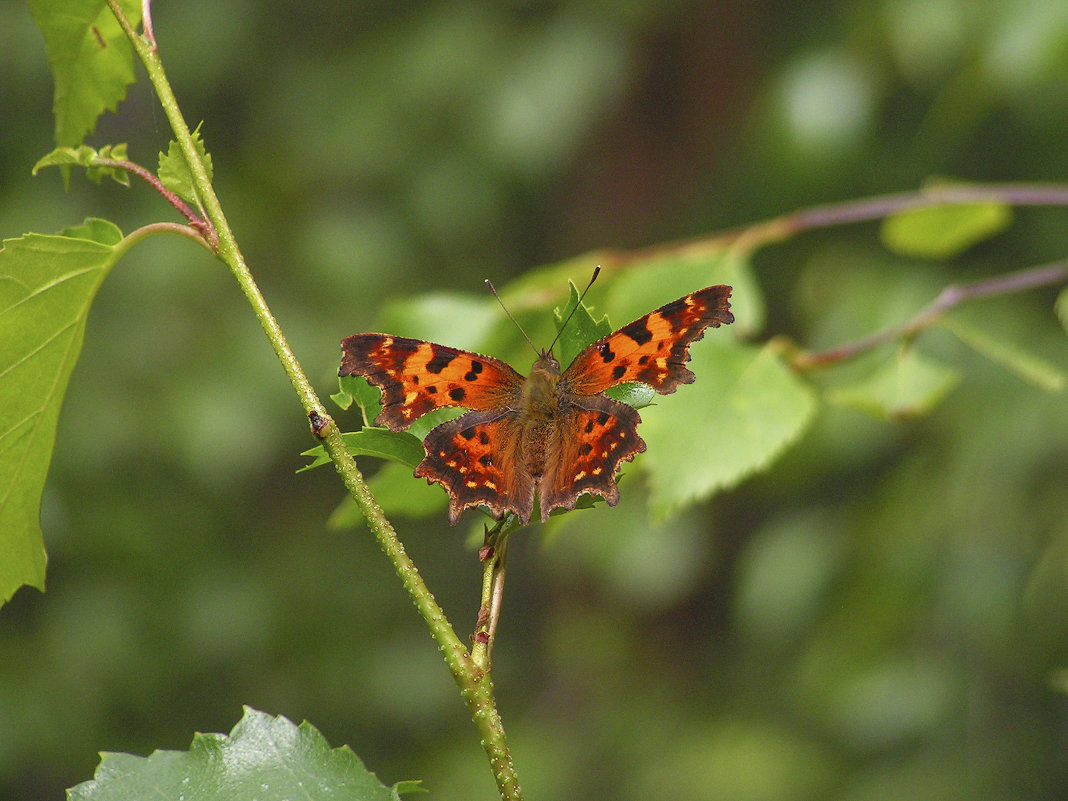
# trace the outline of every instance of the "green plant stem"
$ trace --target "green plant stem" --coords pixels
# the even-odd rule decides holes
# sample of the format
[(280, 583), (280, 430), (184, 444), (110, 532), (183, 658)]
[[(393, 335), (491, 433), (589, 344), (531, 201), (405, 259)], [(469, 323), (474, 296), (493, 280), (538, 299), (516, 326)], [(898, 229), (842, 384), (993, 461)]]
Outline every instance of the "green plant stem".
[(122, 253), (127, 251), (134, 245), (152, 235), (163, 233), (177, 234), (188, 238), (205, 248), (210, 253), (214, 254), (210, 246), (200, 231), (191, 226), (170, 222), (158, 222), (139, 227), (125, 236), (118, 246)]
[(404, 549), (393, 528), (375, 501), (354, 460), (345, 447), (341, 434), (314, 391), (249, 271), (226, 219), (164, 71), (154, 40), (150, 42), (135, 31), (116, 0), (107, 0), (108, 5), (131, 42), (147, 72), (189, 167), (198, 196), (218, 236), (218, 256), (230, 269), (261, 324), (308, 416), (316, 420), (316, 432), (347, 488), (363, 512), (383, 551), (390, 560), (414, 604), (426, 622), (458, 686), (482, 738), (502, 799), (521, 801), (521, 792), (494, 697), (492, 681), (488, 672), (477, 668)]
[(492, 538), (494, 542), (483, 547), (492, 549), (484, 559), (482, 588), (480, 608), (471, 651), (473, 662), (480, 668), (488, 672), (492, 664), (492, 651), (503, 600), (503, 590), (506, 573), (508, 544), (510, 540), (509, 533), (511, 529), (498, 527), (496, 531), (488, 534), (487, 539)]

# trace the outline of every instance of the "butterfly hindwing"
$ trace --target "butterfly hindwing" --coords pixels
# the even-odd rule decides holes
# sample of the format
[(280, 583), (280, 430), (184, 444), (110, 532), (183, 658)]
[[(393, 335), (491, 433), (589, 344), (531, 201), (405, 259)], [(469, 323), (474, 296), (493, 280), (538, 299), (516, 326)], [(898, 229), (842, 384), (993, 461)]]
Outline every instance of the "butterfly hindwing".
[(621, 462), (630, 460), (636, 455), (645, 451), (646, 445), (636, 431), (641, 418), (634, 408), (602, 395), (579, 398), (564, 397), (565, 402), (573, 403), (553, 433), (553, 441), (547, 452), (543, 474), (539, 483), (539, 504), (543, 522), (553, 508), (573, 509), (579, 495), (585, 493), (602, 496), (611, 507), (620, 499), (615, 476)]
[(678, 384), (694, 381), (693, 373), (684, 366), (689, 359), (688, 346), (702, 337), (706, 329), (733, 322), (734, 318), (729, 309), (730, 286), (713, 286), (690, 294), (663, 306), (594, 343), (581, 352), (563, 374), (561, 382), (570, 392), (582, 395), (594, 395), (623, 382), (636, 381), (645, 383), (662, 395), (674, 392)]
[(514, 413), (500, 410), (473, 411), (435, 427), (427, 436), (424, 442), (427, 455), (415, 470), (415, 476), (443, 485), (450, 497), (449, 522), (455, 524), (464, 510), (482, 504), (498, 517), (507, 511), (513, 511), (525, 522), (529, 520), (533, 503), (534, 480), (520, 455), (522, 428)]
[(412, 422), (433, 409), (450, 406), (472, 409), (493, 409), (508, 405), (520, 391), (523, 379), (512, 367), (496, 359), (425, 341), (381, 334), (357, 334), (342, 340), (343, 359), (339, 375), (344, 376), (362, 376), (382, 390), (382, 411), (374, 422), (395, 431), (406, 429)]

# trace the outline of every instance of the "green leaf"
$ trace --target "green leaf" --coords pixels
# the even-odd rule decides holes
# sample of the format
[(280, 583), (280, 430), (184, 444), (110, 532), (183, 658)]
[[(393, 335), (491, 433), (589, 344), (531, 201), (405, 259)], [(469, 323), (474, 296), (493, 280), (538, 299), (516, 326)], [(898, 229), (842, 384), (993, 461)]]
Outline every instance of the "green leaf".
[(43, 589), (46, 558), (39, 521), (40, 502), (52, 451), (61, 403), (72, 370), (80, 352), (89, 305), (120, 252), (113, 244), (122, 234), (112, 224), (96, 220), (86, 222), (78, 231), (98, 237), (93, 239), (31, 234), (4, 242), (0, 255), (0, 601), (6, 601), (22, 583)]
[(648, 385), (638, 382), (628, 382), (606, 390), (605, 394), (636, 409), (641, 409), (654, 403), (658, 394)]
[(408, 427), (407, 432), (413, 436), (421, 442), (432, 429), (444, 422), (462, 416), (468, 410), (457, 407), (444, 407), (431, 411), (419, 418)]
[[(348, 450), (353, 456), (369, 456), (391, 460), (409, 466), (413, 471), (426, 455), (421, 439), (406, 431), (392, 432), (384, 428), (367, 427), (355, 432), (347, 432), (342, 435)], [(317, 446), (301, 453), (302, 456), (312, 458), (313, 462), (297, 471), (302, 472), (330, 463), (331, 460), (322, 446)]]
[(1000, 339), (993, 338), (985, 332), (972, 326), (967, 325), (952, 317), (943, 318), (941, 325), (978, 353), (984, 356), (1030, 384), (1050, 392), (1058, 392), (1063, 390), (1068, 380), (1063, 372), (1055, 366), (1033, 354), (1025, 352)]
[[(105, 110), (114, 111), (126, 94), (126, 87), (135, 80), (133, 48), (104, 0), (29, 0), (29, 7), (36, 23), (44, 35), (48, 57), (55, 79), (53, 110), (55, 118), (55, 138), (58, 145), (78, 146), (94, 129), (98, 118)], [(141, 0), (118, 0), (132, 26), (140, 25)]]
[(110, 246), (118, 245), (123, 240), (123, 235), (120, 229), (109, 221), (98, 218), (87, 218), (80, 224), (66, 228), (59, 232), (59, 236), (77, 239), (83, 239)]
[(381, 390), (370, 384), (363, 376), (343, 376), (338, 378), (340, 390), (338, 394), (330, 397), (343, 409), (347, 410), (355, 403), (362, 413), (364, 426), (372, 426), (381, 409)]
[(1007, 228), (1012, 223), (1012, 210), (1007, 205), (992, 202), (975, 204), (935, 206), (909, 210), (887, 217), (881, 224), (881, 238), (888, 249), (904, 256), (937, 259), (948, 259)]
[[(169, 145), (167, 154), (159, 152), (159, 162), (158, 177), (164, 186), (192, 205), (197, 205), (196, 191), (191, 171), (177, 142), (172, 140)], [(201, 122), (191, 134), (198, 154), (206, 169), (209, 181), (213, 179), (213, 168), (211, 156), (207, 151), (200, 135)]]
[(606, 313), (599, 321), (594, 319), (585, 304), (576, 309), (579, 304), (580, 294), (574, 283), (569, 281), (569, 300), (563, 309), (554, 309), (554, 319), (559, 336), (555, 349), (559, 353), (558, 360), (561, 366), (566, 368), (585, 347), (613, 332)]
[(99, 151), (86, 145), (75, 147), (58, 147), (37, 162), (32, 169), (31, 173), (35, 176), (40, 169), (51, 166), (80, 166), (86, 168), (88, 178), (98, 184), (105, 178), (109, 178), (127, 187), (130, 185), (129, 175), (125, 168), (107, 164), (102, 164), (100, 160), (127, 160), (126, 143), (104, 146)]
[(858, 409), (884, 419), (906, 419), (927, 413), (936, 405), (956, 386), (960, 377), (956, 371), (921, 355), (912, 348), (900, 350), (897, 357), (882, 366), (865, 381), (827, 391), (826, 398), (828, 402)]
[(298, 727), (284, 717), (273, 717), (246, 707), (243, 718), (229, 734), (196, 734), (188, 752), (156, 751), (147, 757), (105, 752), (93, 779), (68, 790), (67, 801), (128, 801), (132, 799), (195, 799), (199, 801), (290, 801), (295, 798), (310, 801), (397, 801), (400, 793), (418, 790), (415, 782), (402, 782), (391, 788), (384, 786), (346, 745), (332, 750), (323, 736), (306, 721)]
[(638, 464), (649, 473), (650, 503), (654, 516), (662, 518), (688, 504), (708, 498), (716, 490), (732, 486), (751, 473), (764, 469), (790, 444), (798, 438), (812, 418), (815, 403), (812, 390), (793, 373), (773, 350), (718, 340), (691, 345), (691, 368), (697, 377), (694, 385), (683, 387), (642, 412), (643, 423), (639, 430), (648, 445)]

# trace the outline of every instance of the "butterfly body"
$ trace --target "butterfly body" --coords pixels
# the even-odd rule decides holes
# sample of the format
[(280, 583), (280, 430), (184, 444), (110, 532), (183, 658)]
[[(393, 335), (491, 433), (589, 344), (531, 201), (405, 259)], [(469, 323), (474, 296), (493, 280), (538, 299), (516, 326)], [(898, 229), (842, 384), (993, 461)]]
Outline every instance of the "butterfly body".
[(428, 342), (381, 334), (358, 334), (344, 339), (341, 375), (360, 375), (382, 390), (383, 409), (374, 422), (395, 431), (406, 429), (418, 417), (441, 406), (459, 406), (471, 411), (432, 429), (423, 442), (427, 453), (414, 475), (443, 485), (450, 497), (449, 520), (455, 524), (464, 510), (481, 504), (497, 517), (512, 511), (526, 524), (532, 516), (536, 498), (543, 522), (553, 508), (572, 509), (581, 493), (597, 494), (614, 506), (620, 495), (614, 479), (620, 464), (646, 449), (637, 433), (638, 411), (601, 393), (626, 381), (643, 381), (662, 394), (673, 392), (679, 383), (692, 383), (694, 375), (684, 367), (690, 343), (702, 336), (706, 328), (734, 322), (728, 306), (731, 287), (719, 286), (697, 291), (648, 314), (585, 348), (563, 372), (551, 353), (541, 353), (526, 378), (497, 359)]

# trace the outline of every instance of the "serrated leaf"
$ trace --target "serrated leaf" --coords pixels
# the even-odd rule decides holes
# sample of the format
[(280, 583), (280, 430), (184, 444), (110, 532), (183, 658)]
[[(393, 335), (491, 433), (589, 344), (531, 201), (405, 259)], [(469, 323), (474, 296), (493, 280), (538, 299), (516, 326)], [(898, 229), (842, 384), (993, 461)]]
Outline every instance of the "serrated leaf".
[(6, 601), (22, 583), (43, 589), (46, 560), (39, 520), (41, 497), (51, 457), (60, 407), (71, 373), (80, 353), (89, 307), (99, 287), (120, 254), (115, 245), (122, 235), (114, 225), (97, 219), (82, 225), (79, 238), (33, 234), (5, 241), (0, 254), (0, 601)]
[[(347, 432), (342, 435), (347, 449), (354, 456), (370, 456), (395, 461), (408, 466), (413, 470), (426, 455), (421, 440), (407, 431), (392, 432), (384, 428), (368, 427), (355, 432)], [(313, 459), (312, 463), (301, 468), (296, 472), (303, 472), (332, 462), (322, 446), (317, 446), (300, 454)]]
[(1068, 381), (1063, 371), (1046, 361), (1033, 354), (1025, 352), (972, 326), (967, 325), (954, 318), (948, 317), (943, 319), (941, 325), (978, 353), (984, 356), (1030, 384), (1050, 392), (1062, 391)]
[(34, 176), (43, 168), (51, 166), (80, 166), (86, 168), (86, 176), (99, 185), (104, 178), (109, 178), (127, 187), (130, 185), (128, 172), (122, 167), (101, 163), (102, 160), (127, 160), (126, 143), (115, 145), (109, 145), (97, 150), (86, 145), (81, 145), (76, 148), (68, 147), (58, 147), (37, 162), (31, 171)]
[(421, 442), (431, 430), (442, 423), (466, 414), (467, 410), (459, 407), (442, 407), (431, 411), (419, 418), (408, 427), (407, 432), (413, 436)]
[(324, 737), (306, 721), (298, 727), (284, 717), (273, 717), (246, 707), (243, 718), (229, 734), (196, 734), (188, 752), (156, 751), (147, 757), (105, 752), (93, 779), (68, 790), (67, 801), (129, 801), (135, 799), (218, 801), (290, 801), (297, 798), (312, 801), (396, 801), (400, 793), (419, 789), (414, 782), (397, 783), (392, 789), (382, 784), (347, 746), (331, 749)]
[(652, 404), (656, 401), (657, 393), (648, 385), (638, 382), (628, 382), (606, 390), (605, 394), (636, 409), (641, 409)]
[(791, 371), (773, 350), (728, 342), (699, 342), (691, 347), (691, 368), (697, 377), (694, 385), (682, 387), (642, 413), (643, 423), (639, 430), (648, 446), (639, 463), (649, 474), (651, 509), (656, 517), (663, 517), (687, 505), (709, 497), (717, 490), (732, 486), (750, 474), (765, 468), (790, 444), (800, 436), (812, 418), (815, 403), (812, 390)]
[(958, 372), (920, 354), (912, 347), (899, 352), (897, 357), (880, 367), (874, 374), (864, 381), (827, 391), (826, 398), (828, 402), (855, 408), (884, 419), (898, 419), (909, 418), (928, 413), (936, 405), (956, 386), (960, 379)]
[(337, 396), (330, 396), (344, 409), (349, 409), (354, 402), (363, 415), (363, 425), (368, 426), (373, 425), (377, 416), (381, 411), (381, 390), (370, 384), (363, 376), (343, 376), (338, 378), (340, 391)]
[[(167, 154), (159, 153), (158, 177), (164, 186), (178, 195), (187, 202), (195, 206), (197, 202), (196, 192), (191, 171), (177, 142), (172, 140), (169, 145)], [(191, 134), (198, 154), (205, 167), (209, 181), (213, 180), (213, 168), (211, 156), (207, 151), (200, 135), (201, 122)]]
[[(58, 145), (77, 146), (94, 129), (99, 116), (107, 110), (114, 111), (126, 95), (126, 87), (135, 81), (133, 48), (104, 0), (27, 0), (34, 19), (44, 35), (48, 57), (55, 80), (53, 111), (55, 118), (55, 138)], [(132, 26), (138, 26), (141, 18), (140, 0), (118, 0)]]
[(569, 281), (569, 299), (564, 308), (554, 310), (554, 319), (559, 336), (554, 350), (558, 352), (558, 360), (562, 368), (566, 368), (585, 347), (609, 334), (613, 331), (606, 314), (599, 320), (594, 319), (585, 305), (579, 305), (580, 294), (574, 283)]
[(913, 209), (892, 215), (884, 219), (881, 226), (881, 238), (887, 248), (903, 256), (937, 259), (948, 259), (1006, 229), (1012, 223), (1012, 209), (1007, 205), (991, 202), (975, 204), (935, 206)]
[(89, 240), (101, 244), (112, 246), (119, 244), (123, 238), (121, 230), (110, 221), (97, 218), (87, 218), (80, 224), (66, 228), (59, 232), (58, 236)]

